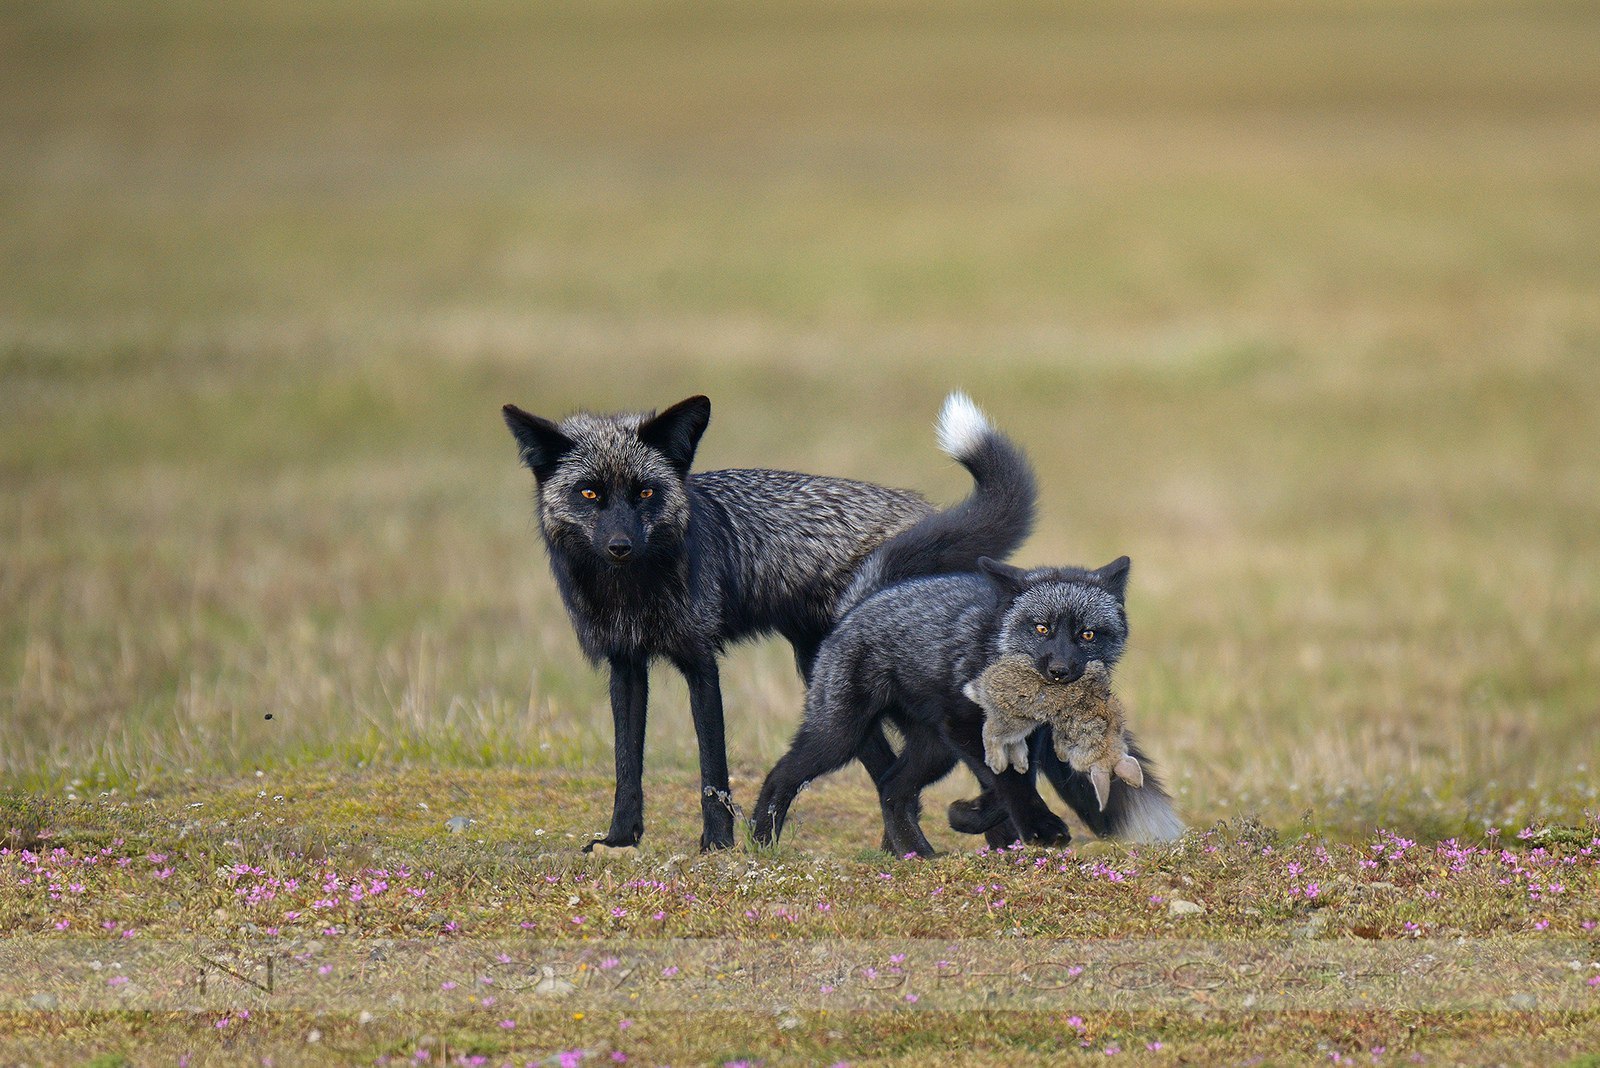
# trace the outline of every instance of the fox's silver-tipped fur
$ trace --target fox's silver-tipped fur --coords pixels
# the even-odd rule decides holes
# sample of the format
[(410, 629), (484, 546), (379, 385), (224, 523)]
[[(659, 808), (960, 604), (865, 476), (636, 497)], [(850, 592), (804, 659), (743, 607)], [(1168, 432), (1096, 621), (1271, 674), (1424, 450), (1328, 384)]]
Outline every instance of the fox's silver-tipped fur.
[(993, 428), (988, 419), (967, 394), (958, 390), (948, 395), (938, 418), (936, 432), (939, 446), (945, 453), (958, 460), (971, 454), (988, 434), (993, 433)]

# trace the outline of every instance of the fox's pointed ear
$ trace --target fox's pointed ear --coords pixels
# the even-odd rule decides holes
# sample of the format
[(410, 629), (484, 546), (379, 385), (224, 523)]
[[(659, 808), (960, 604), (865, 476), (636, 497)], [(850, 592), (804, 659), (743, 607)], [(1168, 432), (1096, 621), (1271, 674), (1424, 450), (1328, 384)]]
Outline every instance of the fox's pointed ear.
[(1027, 584), (1026, 572), (1013, 566), (1000, 562), (988, 557), (980, 557), (977, 562), (979, 569), (991, 577), (1004, 591), (1013, 596), (1023, 590)]
[(533, 472), (540, 483), (544, 482), (565, 454), (574, 447), (574, 442), (559, 430), (553, 422), (531, 414), (512, 404), (505, 404), (501, 410), (506, 423), (519, 445), (521, 461)]
[(1130, 558), (1125, 555), (1094, 571), (1093, 580), (1114, 595), (1120, 603), (1124, 600), (1131, 564)]
[(681, 401), (646, 421), (638, 430), (639, 440), (663, 453), (680, 474), (686, 474), (692, 463), (700, 438), (708, 424), (711, 412), (710, 400), (698, 395)]

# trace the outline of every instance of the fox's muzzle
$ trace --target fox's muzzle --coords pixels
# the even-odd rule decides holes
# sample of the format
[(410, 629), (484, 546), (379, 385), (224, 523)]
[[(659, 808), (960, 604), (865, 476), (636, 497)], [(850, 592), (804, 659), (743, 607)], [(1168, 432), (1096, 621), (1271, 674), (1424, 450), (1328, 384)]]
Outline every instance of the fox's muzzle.
[(1086, 664), (1081, 657), (1064, 657), (1053, 652), (1049, 652), (1040, 657), (1037, 667), (1041, 675), (1057, 683), (1068, 684), (1076, 681), (1083, 676)]
[(641, 519), (634, 509), (621, 504), (616, 504), (601, 510), (594, 532), (592, 544), (596, 553), (613, 565), (621, 565), (636, 557), (638, 549), (646, 542), (647, 533)]

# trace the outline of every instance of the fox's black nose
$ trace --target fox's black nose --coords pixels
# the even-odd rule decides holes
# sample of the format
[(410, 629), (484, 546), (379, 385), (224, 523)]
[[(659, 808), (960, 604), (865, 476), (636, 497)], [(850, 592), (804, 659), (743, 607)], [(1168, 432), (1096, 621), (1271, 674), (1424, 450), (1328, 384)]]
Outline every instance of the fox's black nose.
[(618, 537), (609, 541), (606, 546), (607, 553), (615, 560), (621, 561), (626, 559), (631, 555), (633, 547), (629, 539), (622, 537)]
[(1042, 673), (1052, 681), (1070, 683), (1081, 677), (1083, 669), (1081, 665), (1051, 657), (1042, 664)]

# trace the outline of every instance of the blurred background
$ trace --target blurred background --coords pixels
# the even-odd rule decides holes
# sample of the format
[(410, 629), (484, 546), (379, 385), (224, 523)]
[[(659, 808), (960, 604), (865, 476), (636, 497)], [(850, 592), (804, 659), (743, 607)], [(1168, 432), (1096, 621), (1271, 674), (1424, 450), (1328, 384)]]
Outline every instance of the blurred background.
[[(1447, 830), (1485, 819), (1574, 818), (1594, 804), (1600, 704), (1600, 10), (1586, 0), (1130, 0), (1123, 2), (516, 3), (509, 0), (152, 0), (144, 3), (23, 1), (0, 8), (0, 768), (11, 786), (79, 789), (307, 761), (610, 768), (605, 681), (581, 661), (535, 534), (531, 486), (497, 412), (509, 400), (542, 414), (658, 407), (702, 391), (715, 403), (698, 466), (769, 466), (856, 476), (956, 500), (967, 480), (933, 447), (931, 421), (946, 390), (966, 388), (1039, 464), (1044, 517), (1020, 561), (1092, 564), (1131, 553), (1133, 643), (1121, 677), (1136, 727), (1177, 783), (1195, 823), (1249, 811), (1340, 828), (1379, 818)], [(798, 721), (801, 691), (784, 646), (740, 648), (723, 669), (733, 764), (748, 776), (764, 772)], [(649, 760), (692, 768), (693, 744), (681, 681), (657, 674)]]

